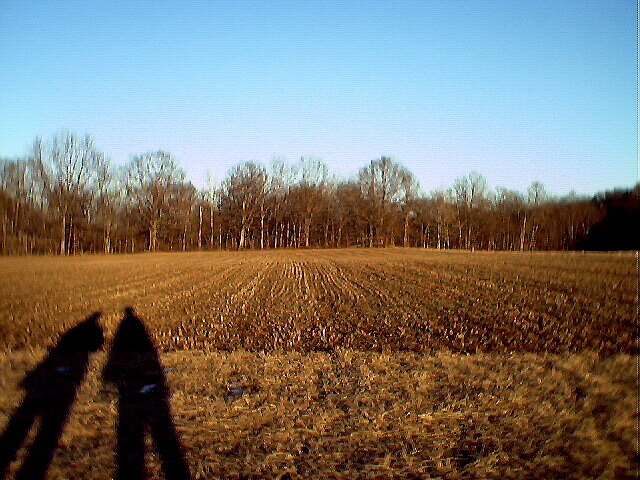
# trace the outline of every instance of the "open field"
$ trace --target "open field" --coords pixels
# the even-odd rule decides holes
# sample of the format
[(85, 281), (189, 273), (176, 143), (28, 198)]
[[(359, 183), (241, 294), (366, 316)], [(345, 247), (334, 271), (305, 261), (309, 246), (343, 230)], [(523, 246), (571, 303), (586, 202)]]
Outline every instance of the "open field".
[[(603, 359), (587, 354), (551, 356), (543, 355), (421, 355), (410, 353), (383, 354), (345, 351), (333, 353), (289, 354), (173, 352), (162, 355), (172, 393), (172, 410), (192, 473), (196, 479), (229, 478), (542, 478), (633, 478), (637, 467), (636, 357), (618, 355)], [(99, 372), (106, 355), (96, 354), (87, 378), (80, 391), (50, 471), (50, 478), (84, 479), (113, 479), (115, 468), (116, 397), (105, 394)], [(0, 428), (20, 401), (22, 393), (14, 387), (45, 352), (0, 354)], [(149, 456), (151, 478), (161, 478), (157, 455)], [(245, 393), (229, 396), (229, 385), (243, 384)]]
[[(169, 389), (172, 414), (194, 479), (237, 478), (637, 478), (638, 425), (637, 262), (636, 254), (596, 254), (451, 252), (387, 249), (163, 254), (61, 258), (0, 258), (0, 434), (25, 396), (20, 383), (67, 330), (94, 311), (101, 311), (106, 340), (104, 351), (91, 355), (86, 380), (82, 383), (49, 471), (49, 478), (114, 479), (118, 398), (101, 375), (125, 306), (135, 306), (160, 352)], [(150, 478), (162, 478), (158, 452), (146, 456)], [(16, 472), (29, 447), (22, 449), (10, 470)]]
[(603, 353), (634, 352), (637, 309), (638, 305), (636, 254), (474, 253), (393, 249), (381, 250), (352, 250), (146, 254), (119, 256), (0, 258), (0, 329), (0, 347), (13, 348), (50, 345), (60, 332), (95, 310), (103, 311), (107, 333), (111, 335), (125, 306), (134, 306), (150, 329), (160, 350), (271, 350), (324, 351), (338, 347), (378, 351), (527, 352), (552, 353), (587, 350)]

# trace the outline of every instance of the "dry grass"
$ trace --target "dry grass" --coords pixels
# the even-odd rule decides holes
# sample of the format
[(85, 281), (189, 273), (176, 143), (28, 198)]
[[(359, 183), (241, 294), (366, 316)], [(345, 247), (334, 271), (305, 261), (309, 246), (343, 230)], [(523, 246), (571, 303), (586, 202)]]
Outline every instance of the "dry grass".
[[(194, 478), (637, 478), (638, 452), (637, 258), (635, 254), (547, 254), (479, 253), (391, 249), (383, 250), (163, 254), (108, 257), (0, 259), (0, 432), (23, 397), (18, 382), (38, 363), (63, 332), (95, 310), (102, 310), (108, 348), (125, 306), (134, 305), (158, 344), (171, 391), (173, 413)], [(117, 395), (105, 387), (99, 375), (107, 353), (95, 353), (50, 469), (48, 478), (113, 479)], [(162, 478), (158, 458), (153, 452), (147, 458), (151, 478)]]
[[(636, 357), (621, 354), (604, 359), (592, 354), (548, 356), (542, 355), (423, 355), (411, 353), (380, 354), (345, 350), (333, 353), (288, 354), (179, 352), (167, 353), (162, 358), (172, 390), (173, 413), (191, 469), (196, 479), (228, 478), (633, 478), (637, 463)], [(97, 354), (73, 411), (50, 472), (50, 478), (89, 479), (112, 479), (115, 467), (115, 397), (105, 392), (98, 374), (105, 355)], [(3, 354), (0, 372), (0, 427), (22, 396), (16, 385), (44, 352)], [(161, 478), (158, 458), (149, 456), (151, 478)], [(229, 394), (230, 385), (243, 391)]]

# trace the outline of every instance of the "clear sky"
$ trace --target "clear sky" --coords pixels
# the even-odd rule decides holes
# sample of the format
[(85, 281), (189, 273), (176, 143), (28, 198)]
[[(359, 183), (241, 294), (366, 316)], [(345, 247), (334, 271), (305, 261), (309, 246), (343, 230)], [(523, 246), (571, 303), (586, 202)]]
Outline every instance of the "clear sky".
[(413, 170), (425, 191), (451, 186), (455, 178), (476, 170), (484, 174), (492, 185), (524, 190), (534, 180), (542, 180), (555, 195), (572, 191), (588, 194), (616, 187), (630, 187), (638, 181), (637, 10), (636, 1), (514, 1), (324, 2), (254, 2), (22, 1), (0, 0), (0, 156), (24, 155), (36, 136), (48, 137), (61, 130), (92, 134), (98, 147), (120, 165), (132, 155), (162, 148), (173, 153), (192, 181), (202, 188), (209, 172), (219, 179), (236, 163), (252, 160), (268, 164), (275, 155), (294, 161), (303, 154), (322, 158), (335, 173), (348, 176), (372, 159), (386, 154)]

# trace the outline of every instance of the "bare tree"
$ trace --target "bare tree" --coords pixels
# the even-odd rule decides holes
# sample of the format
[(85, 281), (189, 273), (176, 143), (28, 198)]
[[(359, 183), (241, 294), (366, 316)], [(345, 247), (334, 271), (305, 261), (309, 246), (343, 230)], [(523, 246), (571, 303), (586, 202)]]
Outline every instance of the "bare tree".
[(112, 166), (106, 157), (101, 157), (96, 166), (96, 177), (94, 197), (97, 221), (102, 227), (103, 253), (112, 253), (112, 232), (114, 225), (117, 220), (117, 208), (120, 201), (120, 191)]
[[(227, 205), (232, 215), (237, 218), (239, 231), (238, 244), (239, 249), (245, 248), (247, 239), (247, 233), (256, 217), (264, 206), (268, 177), (265, 168), (260, 165), (250, 162), (246, 162), (232, 169), (223, 184), (223, 200)], [(264, 239), (264, 225), (261, 225), (261, 235)]]
[(158, 151), (133, 157), (128, 167), (127, 191), (140, 216), (141, 220), (148, 231), (148, 249), (154, 252), (157, 248), (158, 231), (162, 218), (166, 217), (170, 195), (177, 185), (183, 183), (185, 175), (173, 160), (170, 154), (162, 151)]
[[(531, 210), (532, 224), (530, 238), (530, 249), (534, 249), (536, 244), (537, 237), (542, 220), (543, 222), (544, 209), (539, 208), (548, 198), (548, 193), (545, 186), (540, 181), (534, 181), (528, 188), (527, 193), (529, 206)], [(524, 249), (524, 242), (522, 242), (521, 249)]]
[(165, 224), (168, 228), (169, 242), (173, 243), (174, 239), (179, 238), (182, 251), (187, 251), (189, 244), (189, 234), (194, 208), (199, 202), (197, 190), (190, 182), (175, 182), (169, 192), (167, 203), (167, 212)]
[(305, 247), (311, 246), (311, 227), (316, 216), (322, 211), (323, 207), (326, 203), (326, 196), (328, 176), (328, 168), (322, 160), (312, 157), (301, 157), (299, 162), (297, 171), (298, 175), (298, 182), (291, 188), (289, 197), (298, 212), (298, 216), (301, 220), (304, 226)]
[(487, 182), (483, 176), (477, 172), (472, 172), (467, 176), (459, 178), (454, 182), (453, 189), (458, 218), (458, 247), (470, 249), (475, 247), (475, 235), (483, 224), (482, 217), (489, 202), (488, 194), (489, 190)]
[(515, 250), (517, 244), (522, 251), (523, 246), (526, 222), (526, 206), (524, 200), (523, 195), (516, 191), (498, 186), (496, 198), (496, 216), (499, 217), (495, 227), (496, 235), (500, 237), (498, 244), (503, 250)]
[(60, 224), (60, 255), (75, 252), (77, 245), (77, 229), (79, 225), (85, 218), (88, 204), (91, 198), (90, 191), (90, 184), (96, 177), (99, 165), (104, 162), (104, 155), (95, 148), (93, 140), (88, 135), (81, 138), (71, 133), (56, 135), (49, 144), (45, 144), (41, 139), (36, 140), (32, 154), (32, 160), (38, 169), (49, 208), (53, 209), (57, 214)]
[(359, 171), (358, 178), (363, 193), (367, 199), (369, 223), (369, 246), (373, 247), (374, 241), (383, 246), (387, 244), (390, 236), (393, 232), (391, 227), (394, 219), (392, 207), (400, 204), (404, 198), (405, 193), (404, 189), (405, 185), (404, 179), (411, 175), (406, 169), (388, 157), (383, 156), (379, 159), (371, 161), (369, 166), (363, 168)]
[(402, 168), (401, 173), (401, 190), (404, 197), (402, 200), (402, 209), (404, 218), (403, 235), (403, 246), (407, 248), (409, 240), (409, 223), (411, 218), (416, 216), (416, 200), (418, 196), (419, 183), (414, 175), (408, 169)]

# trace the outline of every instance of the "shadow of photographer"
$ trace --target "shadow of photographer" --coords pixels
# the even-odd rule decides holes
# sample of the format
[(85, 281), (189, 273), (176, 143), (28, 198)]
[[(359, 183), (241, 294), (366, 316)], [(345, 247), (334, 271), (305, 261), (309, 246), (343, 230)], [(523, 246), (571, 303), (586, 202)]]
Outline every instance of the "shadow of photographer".
[(143, 323), (135, 314), (133, 308), (126, 308), (124, 317), (117, 330), (103, 374), (104, 382), (113, 384), (117, 387), (119, 396), (117, 428), (117, 457), (118, 467), (116, 480), (138, 480), (145, 477), (144, 448), (145, 430), (148, 429), (160, 458), (166, 480), (190, 480), (190, 471), (183, 455), (171, 414), (169, 399), (169, 391), (163, 369), (156, 349)]

